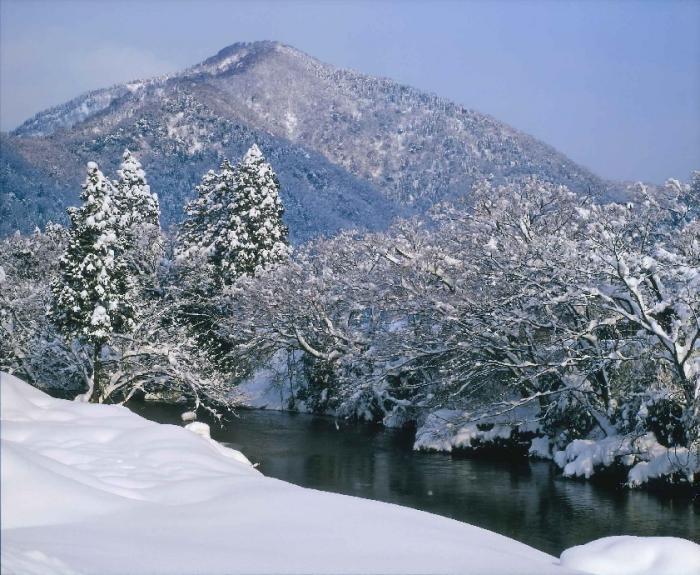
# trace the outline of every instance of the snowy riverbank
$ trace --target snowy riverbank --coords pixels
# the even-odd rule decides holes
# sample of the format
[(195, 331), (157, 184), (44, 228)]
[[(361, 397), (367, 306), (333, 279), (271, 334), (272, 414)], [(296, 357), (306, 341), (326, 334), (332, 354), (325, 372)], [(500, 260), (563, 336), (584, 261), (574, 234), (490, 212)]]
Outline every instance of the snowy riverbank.
[[(474, 419), (474, 414), (462, 410), (437, 409), (418, 421), (414, 446), (415, 450), (450, 452), (454, 450), (480, 449), (498, 446), (529, 449), (530, 457), (552, 460), (559, 468), (564, 476), (589, 479), (595, 474), (615, 465), (624, 470), (628, 487), (639, 487), (651, 481), (666, 481), (668, 485), (686, 487), (694, 483), (700, 475), (700, 451), (679, 447), (669, 448), (660, 444), (653, 433), (630, 435), (618, 434), (611, 427), (609, 436), (596, 435), (571, 441), (561, 450), (556, 449), (539, 427), (536, 406), (531, 404), (495, 417)], [(293, 403), (295, 412), (312, 412), (304, 402), (295, 399), (288, 383), (284, 381), (284, 367), (277, 358), (269, 367), (259, 370), (255, 375), (238, 386), (237, 392), (243, 405), (250, 408), (288, 411)], [(302, 389), (306, 382), (296, 381), (296, 389)], [(392, 421), (385, 421), (384, 425), (391, 426)]]
[[(421, 450), (446, 451), (493, 445), (500, 441), (506, 444), (515, 442), (515, 437), (538, 433), (530, 442), (529, 452), (531, 456), (554, 461), (565, 477), (591, 478), (595, 473), (617, 464), (626, 471), (628, 487), (637, 487), (653, 480), (667, 480), (673, 477), (678, 484), (685, 486), (693, 483), (700, 472), (700, 452), (680, 447), (668, 448), (660, 444), (652, 432), (641, 435), (624, 435), (612, 433), (606, 437), (597, 436), (570, 441), (563, 450), (554, 450), (549, 439), (540, 435), (541, 431), (532, 423), (518, 423), (518, 421), (528, 421), (528, 417), (519, 417), (518, 412), (506, 414), (499, 419), (487, 419), (480, 422), (490, 424), (486, 426), (468, 421), (470, 414), (455, 410), (442, 409), (429, 415), (423, 425), (418, 428), (414, 448)], [(531, 414), (529, 421), (535, 420)]]
[[(515, 541), (480, 528), (403, 507), (305, 489), (263, 476), (239, 453), (180, 427), (151, 423), (120, 407), (76, 403), (52, 398), (10, 376), (1, 373), (2, 434), (2, 573), (108, 574), (113, 573), (371, 573), (572, 573), (554, 558)], [(686, 560), (668, 572), (681, 573), (679, 565), (700, 566), (698, 546), (675, 539), (660, 544), (652, 559), (657, 562), (667, 548)], [(592, 553), (570, 550), (567, 566), (580, 569)], [(632, 537), (606, 547), (619, 553), (620, 545), (636, 545)], [(599, 564), (611, 566), (600, 546), (594, 551)], [(640, 540), (646, 549), (655, 549), (651, 540)]]

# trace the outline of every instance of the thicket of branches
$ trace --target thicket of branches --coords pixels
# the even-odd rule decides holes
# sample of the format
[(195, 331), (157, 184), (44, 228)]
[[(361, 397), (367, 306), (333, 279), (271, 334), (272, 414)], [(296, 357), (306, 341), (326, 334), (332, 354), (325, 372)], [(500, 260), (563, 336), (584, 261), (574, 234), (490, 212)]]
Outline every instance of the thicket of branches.
[(362, 235), (349, 232), (302, 247), (289, 262), (257, 276), (241, 279), (221, 296), (223, 312), (217, 332), (235, 344), (230, 352), (235, 362), (254, 366), (283, 349), (303, 352), (308, 383), (303, 396), (313, 408), (395, 424), (418, 420), (427, 410), (444, 407), (467, 408), (478, 417), (499, 414), (527, 405), (559, 445), (595, 431), (601, 435), (654, 431), (664, 445), (697, 445), (700, 428), (700, 179), (697, 175), (690, 186), (672, 180), (662, 189), (637, 188), (635, 200), (628, 204), (596, 204), (561, 187), (530, 178), (498, 187), (483, 181), (471, 194), (468, 206), (437, 206), (428, 222), (401, 222), (385, 234)]

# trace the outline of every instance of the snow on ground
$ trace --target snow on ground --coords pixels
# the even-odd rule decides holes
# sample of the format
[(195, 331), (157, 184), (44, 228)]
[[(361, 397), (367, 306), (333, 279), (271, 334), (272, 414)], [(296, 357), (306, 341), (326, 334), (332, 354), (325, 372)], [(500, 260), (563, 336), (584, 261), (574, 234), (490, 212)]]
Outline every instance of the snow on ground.
[(564, 551), (561, 557), (562, 564), (570, 568), (599, 575), (696, 575), (700, 573), (700, 546), (684, 539), (668, 537), (646, 537), (619, 536), (602, 538), (584, 545), (574, 547)]
[(5, 575), (214, 574), (253, 573), (464, 573), (496, 575), (590, 573), (601, 575), (682, 575), (700, 572), (700, 546), (675, 538), (610, 537), (565, 551), (559, 560), (520, 543), (474, 526), (400, 506), (306, 489), (260, 475), (243, 455), (210, 439), (206, 424), (191, 422), (186, 428), (149, 422), (122, 407), (79, 403), (55, 399), (9, 375), (0, 373), (2, 498), (1, 567)]
[(511, 539), (464, 523), (399, 506), (306, 489), (260, 475), (240, 453), (224, 447), (203, 435), (180, 427), (149, 422), (122, 407), (79, 403), (54, 399), (11, 376), (0, 373), (2, 425), (2, 573), (7, 574), (136, 574), (201, 573), (423, 573), (558, 574), (571, 573), (552, 557)]

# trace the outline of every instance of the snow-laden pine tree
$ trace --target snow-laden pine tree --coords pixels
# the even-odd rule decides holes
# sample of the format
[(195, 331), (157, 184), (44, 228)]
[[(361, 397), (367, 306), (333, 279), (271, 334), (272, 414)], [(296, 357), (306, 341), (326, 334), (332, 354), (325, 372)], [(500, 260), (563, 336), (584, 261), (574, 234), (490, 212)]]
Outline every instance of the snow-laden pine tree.
[(226, 160), (222, 163), (220, 172), (207, 172), (197, 190), (197, 197), (186, 206), (187, 218), (181, 229), (177, 253), (179, 260), (203, 268), (210, 267), (220, 284), (230, 285), (243, 275), (254, 275), (256, 271), (282, 261), (289, 256), (288, 231), (282, 220), (283, 208), (279, 195), (279, 183), (270, 165), (265, 160), (258, 146), (254, 144), (235, 168)]
[(201, 182), (196, 188), (197, 196), (185, 206), (186, 218), (180, 229), (176, 254), (177, 258), (182, 265), (200, 268), (205, 267), (213, 267), (205, 271), (219, 276), (215, 269), (221, 261), (216, 252), (217, 239), (225, 232), (224, 228), (227, 218), (225, 211), (228, 205), (233, 201), (234, 193), (234, 170), (228, 160), (224, 160), (218, 173), (210, 169), (204, 176)]
[(253, 275), (258, 271), (285, 260), (289, 256), (288, 231), (282, 220), (284, 211), (279, 194), (279, 182), (270, 164), (266, 162), (258, 146), (254, 144), (245, 155), (235, 170), (234, 180), (235, 184), (234, 195), (226, 211), (227, 220), (221, 234), (216, 239), (216, 251), (224, 282), (230, 284), (243, 275)]
[(118, 171), (119, 180), (115, 184), (116, 192), (114, 200), (118, 207), (121, 217), (121, 222), (124, 227), (145, 223), (158, 226), (160, 215), (159, 201), (156, 194), (152, 193), (146, 179), (145, 173), (140, 163), (127, 148), (123, 154), (123, 160)]
[(228, 351), (226, 342), (221, 340), (216, 333), (216, 326), (220, 311), (214, 298), (221, 292), (222, 282), (220, 263), (216, 253), (216, 242), (226, 221), (224, 210), (232, 202), (234, 186), (233, 181), (234, 169), (228, 161), (224, 159), (219, 172), (211, 170), (205, 174), (196, 190), (197, 196), (185, 206), (186, 218), (179, 230), (175, 252), (176, 264), (172, 270), (175, 277), (170, 282), (178, 288), (172, 292), (173, 301), (177, 310), (176, 321), (186, 327), (187, 337), (192, 336), (197, 345), (210, 359), (210, 363), (215, 364)]
[(157, 195), (151, 192), (142, 166), (128, 149), (123, 153), (123, 160), (118, 171), (119, 180), (113, 183), (114, 188), (113, 199), (119, 214), (119, 226), (125, 243), (126, 257), (131, 268), (138, 277), (153, 275), (163, 253), (163, 240), (160, 228), (160, 209)]
[[(219, 261), (215, 251), (217, 238), (220, 234), (225, 221), (224, 209), (230, 202), (233, 195), (233, 178), (234, 170), (228, 160), (224, 160), (218, 172), (211, 170), (204, 175), (201, 182), (196, 188), (197, 196), (185, 206), (186, 218), (179, 230), (175, 252), (177, 264), (175, 270), (179, 276), (178, 282), (183, 294), (183, 309), (191, 310), (195, 315), (202, 317), (204, 308), (208, 308), (211, 296), (219, 292), (222, 284)], [(197, 299), (201, 299), (200, 304), (195, 303)]]
[(93, 162), (88, 162), (87, 175), (81, 196), (83, 202), (82, 206), (68, 210), (71, 222), (67, 247), (59, 263), (59, 278), (52, 283), (52, 307), (49, 313), (52, 320), (61, 332), (69, 339), (78, 339), (92, 346), (93, 358), (92, 386), (84, 396), (85, 400), (97, 401), (101, 399), (100, 363), (103, 346), (110, 341), (113, 334), (127, 332), (133, 328), (134, 309), (130, 297), (131, 279), (128, 266), (124, 258), (124, 244), (120, 236), (120, 213), (113, 199), (114, 187)]
[(233, 343), (219, 332), (220, 320), (226, 306), (220, 297), (224, 286), (230, 285), (243, 276), (249, 276), (287, 258), (289, 252), (286, 227), (282, 221), (283, 208), (278, 194), (279, 186), (274, 173), (257, 146), (253, 146), (235, 168), (225, 159), (219, 172), (207, 172), (197, 190), (197, 197), (186, 206), (187, 218), (181, 229), (176, 249), (180, 315), (189, 326), (201, 346), (207, 350), (212, 361), (225, 371), (231, 368), (226, 359)]

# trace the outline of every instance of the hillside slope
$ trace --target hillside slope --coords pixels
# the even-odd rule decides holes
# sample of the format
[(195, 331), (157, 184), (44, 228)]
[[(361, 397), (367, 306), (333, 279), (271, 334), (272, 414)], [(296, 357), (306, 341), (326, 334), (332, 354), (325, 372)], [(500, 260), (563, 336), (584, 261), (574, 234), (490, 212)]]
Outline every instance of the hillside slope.
[[(320, 234), (330, 235), (345, 227), (382, 228), (397, 214), (420, 213), (437, 201), (454, 199), (467, 192), (475, 178), (493, 174), (497, 179), (531, 173), (570, 186), (577, 191), (606, 194), (607, 184), (546, 145), (489, 117), (386, 79), (380, 79), (328, 66), (293, 48), (272, 41), (230, 45), (211, 58), (178, 74), (98, 90), (36, 115), (3, 139), (0, 163), (0, 235), (18, 228), (28, 229), (60, 217), (62, 209), (76, 201), (86, 162), (93, 159), (112, 172), (125, 146), (138, 154), (160, 198), (165, 224), (178, 222), (184, 201), (190, 197), (202, 174), (226, 157), (237, 160), (254, 141), (258, 143), (279, 174), (292, 238), (298, 242)], [(38, 188), (49, 194), (52, 200), (37, 200)]]

